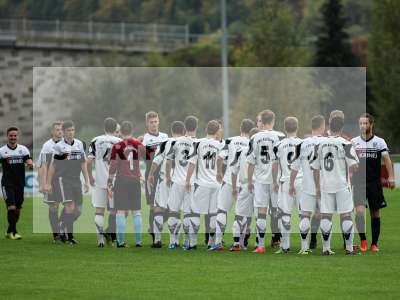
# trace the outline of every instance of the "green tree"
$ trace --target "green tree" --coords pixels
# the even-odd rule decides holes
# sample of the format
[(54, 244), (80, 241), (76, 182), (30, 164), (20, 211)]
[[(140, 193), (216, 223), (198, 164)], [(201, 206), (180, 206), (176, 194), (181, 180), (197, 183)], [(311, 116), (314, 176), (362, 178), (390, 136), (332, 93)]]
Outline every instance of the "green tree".
[(357, 66), (358, 64), (352, 52), (349, 36), (345, 31), (346, 21), (344, 16), (342, 4), (340, 0), (328, 0), (322, 5), (321, 10), (323, 19), (321, 24), (318, 29), (316, 46), (316, 50), (314, 66), (323, 67), (348, 67)]
[(377, 128), (378, 134), (382, 135), (389, 143), (392, 150), (400, 151), (400, 127), (397, 122), (400, 109), (400, 102), (399, 98), (400, 92), (400, 51), (399, 47), (400, 37), (400, 3), (395, 0), (378, 0), (374, 1), (371, 38), (370, 37), (369, 58), (369, 70), (371, 73), (371, 90), (374, 101), (372, 105), (377, 117)]

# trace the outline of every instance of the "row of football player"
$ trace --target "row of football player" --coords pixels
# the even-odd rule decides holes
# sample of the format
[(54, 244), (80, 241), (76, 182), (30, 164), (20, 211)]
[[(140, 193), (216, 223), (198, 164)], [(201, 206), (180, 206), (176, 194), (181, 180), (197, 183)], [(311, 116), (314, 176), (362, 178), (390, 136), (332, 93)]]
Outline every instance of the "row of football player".
[[(215, 121), (208, 122), (207, 137), (196, 141), (194, 138), (197, 126), (197, 119), (189, 116), (184, 123), (174, 122), (173, 133), (175, 137), (160, 144), (148, 180), (149, 185), (155, 191), (154, 230), (156, 234), (155, 248), (160, 246), (160, 235), (163, 223), (164, 209), (168, 208), (170, 215), (168, 222), (171, 234), (170, 248), (177, 246), (177, 236), (181, 225), (179, 215), (181, 209), (184, 213), (183, 226), (185, 234), (184, 249), (196, 248), (200, 220), (199, 215), (204, 214), (208, 215), (210, 236), (209, 247), (214, 251), (222, 249), (221, 239), (226, 225), (226, 213), (232, 205), (232, 195), (236, 196), (236, 177), (239, 172), (240, 190), (236, 207), (243, 204), (242, 212), (238, 210), (233, 232), (242, 236), (242, 248), (244, 243), (244, 237), (253, 206), (253, 194), (257, 215), (257, 229), (258, 243), (257, 252), (263, 252), (267, 211), (272, 212), (273, 219), (278, 220), (282, 234), (282, 243), (281, 252), (287, 252), (289, 244), (290, 230), (290, 215), (292, 207), (297, 207), (296, 202), (300, 201), (301, 215), (300, 227), (302, 234), (302, 253), (308, 253), (306, 233), (309, 229), (309, 216), (315, 208), (319, 194), (317, 189), (314, 195), (301, 192), (299, 181), (301, 175), (297, 176), (298, 180), (293, 180), (293, 186), (288, 184), (288, 170), (297, 163), (297, 168), (306, 162), (311, 163), (309, 153), (301, 160), (301, 150), (308, 151), (315, 149), (315, 145), (306, 147), (296, 138), (297, 122), (296, 118), (286, 118), (285, 129), (288, 135), (287, 139), (279, 142), (280, 133), (272, 130), (274, 121), (274, 114), (268, 110), (259, 115), (263, 132), (256, 133), (249, 145), (248, 140), (252, 124), (251, 120), (243, 120), (241, 128), (241, 136), (229, 139), (224, 144), (219, 139), (220, 124)], [(346, 147), (341, 144), (342, 148), (328, 144), (328, 148), (332, 146), (336, 152), (324, 157), (324, 169), (329, 172), (334, 170), (336, 159), (351, 159), (345, 155)], [(96, 227), (101, 238), (103, 232), (97, 216), (104, 216), (104, 209), (107, 198), (104, 194), (104, 186), (101, 194), (93, 192), (93, 201), (96, 207)], [(91, 143), (92, 158), (96, 158), (96, 176), (100, 175), (101, 162), (105, 162), (103, 167), (107, 168), (107, 161), (103, 159), (113, 142), (102, 142), (103, 148), (97, 156), (94, 150), (96, 138)], [(324, 218), (321, 226), (327, 229), (330, 223), (331, 209), (339, 198), (323, 201), (328, 208), (328, 218)], [(349, 212), (340, 211), (342, 215), (342, 228), (351, 228), (352, 224)], [(320, 122), (320, 127), (313, 130), (313, 136), (324, 131), (322, 117), (315, 117), (312, 124)], [(155, 186), (154, 173), (157, 165), (163, 165), (160, 175), (159, 185)], [(222, 161), (228, 162), (221, 188), (217, 185), (222, 179)], [(347, 186), (346, 167), (338, 166), (344, 176), (339, 184), (346, 182)], [(277, 161), (281, 167), (280, 188), (277, 183)], [(351, 210), (348, 200), (338, 200), (346, 210)], [(240, 243), (235, 235), (234, 251), (240, 249)], [(194, 168), (197, 167), (195, 187), (192, 189)], [(246, 176), (247, 167), (250, 174), (254, 172), (255, 185), (251, 184), (253, 176)], [(313, 186), (314, 182), (303, 180), (303, 186)], [(175, 168), (171, 179), (171, 161), (175, 161)], [(352, 239), (352, 233), (346, 233), (348, 245)], [(128, 139), (132, 133), (131, 127), (123, 138)], [(343, 118), (338, 118), (338, 128), (343, 126)], [(324, 253), (330, 253), (329, 246), (324, 246)], [(118, 214), (125, 219), (126, 209)], [(298, 186), (297, 197), (294, 196), (294, 186)], [(135, 219), (140, 208), (135, 210), (134, 224), (138, 223)], [(118, 245), (124, 245), (122, 234)], [(105, 244), (100, 237), (98, 245)], [(304, 194), (315, 196), (309, 199)], [(353, 152), (353, 160), (356, 161), (356, 156)], [(306, 211), (307, 204), (312, 208)], [(315, 164), (320, 161), (314, 158)], [(351, 252), (349, 245), (346, 251)], [(96, 179), (96, 187), (100, 182)], [(115, 196), (114, 202), (119, 202)], [(102, 201), (102, 205), (95, 204)]]
[[(208, 123), (206, 138), (196, 140), (192, 125), (187, 136), (181, 136), (185, 132), (181, 123), (181, 130), (173, 131), (173, 137), (160, 146), (154, 160), (148, 183), (154, 187), (154, 179), (152, 175), (157, 166), (161, 166), (161, 176), (155, 198), (156, 206), (167, 208), (171, 215), (168, 219), (170, 234), (170, 248), (175, 248), (178, 241), (178, 234), (181, 224), (178, 211), (182, 210), (184, 215), (182, 224), (185, 232), (184, 249), (191, 249), (196, 247), (201, 214), (208, 215), (210, 236), (208, 247), (210, 251), (218, 251), (223, 249), (222, 237), (226, 227), (227, 213), (233, 205), (233, 199), (237, 198), (235, 219), (233, 227), (234, 244), (231, 250), (238, 251), (245, 247), (245, 238), (254, 207), (256, 212), (256, 226), (258, 245), (254, 252), (265, 252), (266, 214), (270, 211), (273, 225), (274, 214), (278, 222), (277, 230), (273, 227), (271, 231), (282, 237), (278, 253), (287, 253), (290, 247), (291, 215), (293, 209), (297, 207), (300, 217), (299, 227), (301, 234), (301, 254), (309, 254), (308, 234), (311, 227), (311, 215), (317, 208), (322, 214), (321, 228), (323, 239), (323, 255), (333, 254), (330, 248), (330, 239), (332, 224), (332, 215), (336, 210), (340, 215), (346, 254), (353, 254), (353, 239), (354, 235), (352, 213), (354, 206), (349, 174), (353, 174), (353, 180), (355, 185), (358, 211), (365, 209), (365, 199), (368, 198), (371, 210), (378, 210), (385, 206), (382, 192), (378, 190), (366, 194), (366, 175), (366, 159), (374, 159), (370, 163), (377, 165), (375, 178), (380, 179), (380, 156), (383, 155), (388, 166), (389, 180), (392, 188), (394, 181), (386, 144), (383, 140), (377, 137), (376, 156), (364, 155), (366, 151), (372, 151), (367, 145), (373, 122), (372, 116), (366, 114), (360, 117), (361, 136), (349, 141), (342, 137), (344, 117), (342, 112), (337, 111), (332, 114), (329, 122), (330, 130), (325, 138), (325, 119), (321, 116), (317, 116), (312, 119), (312, 136), (302, 141), (297, 136), (298, 122), (295, 117), (286, 117), (284, 124), (286, 136), (273, 130), (275, 114), (267, 109), (259, 114), (261, 131), (252, 128), (254, 123), (247, 119), (241, 122), (241, 135), (222, 142), (218, 139), (218, 124), (215, 120)], [(358, 228), (362, 242), (361, 249), (366, 252), (365, 219), (358, 213)], [(156, 243), (160, 246), (163, 219), (161, 212), (154, 221), (154, 227), (156, 231)], [(373, 231), (372, 251), (377, 251), (377, 233)], [(357, 172), (359, 161), (353, 143), (356, 147), (362, 160), (361, 170)], [(227, 167), (223, 176), (222, 165), (224, 161)], [(175, 166), (172, 177), (171, 172), (172, 161)], [(191, 179), (196, 168), (195, 181)]]

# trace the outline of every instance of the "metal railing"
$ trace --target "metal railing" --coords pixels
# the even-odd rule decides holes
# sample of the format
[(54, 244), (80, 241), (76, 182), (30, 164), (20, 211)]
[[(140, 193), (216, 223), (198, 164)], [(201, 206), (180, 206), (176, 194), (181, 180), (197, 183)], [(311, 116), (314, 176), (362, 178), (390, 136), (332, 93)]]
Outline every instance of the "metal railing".
[(0, 19), (0, 36), (1, 40), (10, 39), (14, 39), (16, 43), (52, 43), (60, 46), (73, 45), (92, 45), (112, 47), (148, 47), (150, 46), (166, 50), (171, 50), (189, 45), (197, 40), (199, 36), (190, 34), (188, 25), (141, 24), (131, 23), (117, 23), (95, 22), (90, 21), (86, 22), (75, 22), (55, 20), (51, 21), (20, 19)]

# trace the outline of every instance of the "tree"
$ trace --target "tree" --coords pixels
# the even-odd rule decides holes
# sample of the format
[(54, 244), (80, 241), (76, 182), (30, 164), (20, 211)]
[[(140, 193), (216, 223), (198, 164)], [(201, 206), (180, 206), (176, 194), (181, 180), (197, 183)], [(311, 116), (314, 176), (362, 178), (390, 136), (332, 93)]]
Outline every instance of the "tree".
[(322, 23), (318, 29), (317, 35), (316, 50), (314, 66), (323, 67), (346, 67), (359, 66), (352, 52), (349, 36), (345, 31), (346, 21), (343, 14), (343, 7), (340, 0), (328, 0), (321, 7), (322, 16), (323, 18)]
[(371, 104), (376, 114), (377, 133), (383, 136), (388, 142), (391, 149), (396, 151), (400, 151), (400, 127), (397, 122), (400, 109), (400, 102), (399, 98), (400, 92), (400, 51), (399, 47), (400, 35), (400, 3), (395, 0), (383, 0), (379, 1), (374, 1), (371, 38), (370, 37), (369, 58), (368, 64), (371, 75), (371, 90), (374, 102)]

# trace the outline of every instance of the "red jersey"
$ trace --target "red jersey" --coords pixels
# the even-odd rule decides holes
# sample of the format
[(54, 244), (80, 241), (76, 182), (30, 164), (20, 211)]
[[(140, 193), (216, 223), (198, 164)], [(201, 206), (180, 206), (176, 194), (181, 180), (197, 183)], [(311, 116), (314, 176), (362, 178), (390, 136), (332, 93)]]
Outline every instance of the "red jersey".
[(127, 177), (135, 179), (139, 179), (141, 175), (140, 171), (139, 162), (139, 158), (146, 158), (145, 149), (143, 145), (139, 140), (133, 138), (129, 138), (122, 141), (113, 145), (111, 153), (111, 159), (110, 163), (109, 174), (112, 175)]

